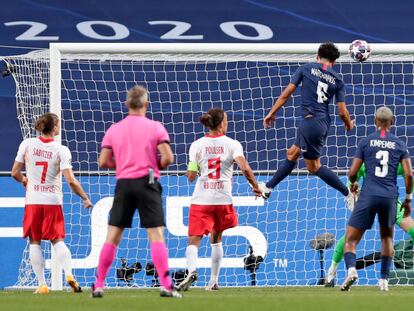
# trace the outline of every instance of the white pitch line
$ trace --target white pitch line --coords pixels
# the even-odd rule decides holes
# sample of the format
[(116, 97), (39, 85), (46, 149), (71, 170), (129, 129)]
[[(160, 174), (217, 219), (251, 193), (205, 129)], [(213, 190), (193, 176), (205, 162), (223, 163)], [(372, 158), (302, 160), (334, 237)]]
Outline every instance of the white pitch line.
[(23, 208), (25, 205), (25, 198), (23, 197), (0, 197), (0, 208)]

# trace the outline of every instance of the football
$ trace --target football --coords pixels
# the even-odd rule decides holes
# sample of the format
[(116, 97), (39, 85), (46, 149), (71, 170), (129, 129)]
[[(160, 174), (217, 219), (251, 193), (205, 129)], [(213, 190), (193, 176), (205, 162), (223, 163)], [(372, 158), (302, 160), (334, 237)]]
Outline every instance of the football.
[(354, 40), (351, 44), (349, 48), (349, 54), (352, 59), (356, 61), (361, 62), (365, 61), (370, 57), (371, 51), (370, 45), (364, 40)]

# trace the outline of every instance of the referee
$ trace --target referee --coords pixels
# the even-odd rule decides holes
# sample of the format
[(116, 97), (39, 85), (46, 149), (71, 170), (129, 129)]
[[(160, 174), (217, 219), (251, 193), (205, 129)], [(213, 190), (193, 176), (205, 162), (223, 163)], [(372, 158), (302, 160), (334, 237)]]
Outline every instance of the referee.
[(117, 181), (112, 209), (110, 213), (107, 237), (100, 254), (96, 281), (92, 288), (92, 297), (102, 297), (105, 279), (114, 259), (124, 228), (131, 228), (133, 218), (136, 208), (139, 213), (141, 227), (146, 228), (151, 245), (151, 255), (162, 285), (160, 293), (161, 297), (172, 297), (181, 298), (180, 294), (174, 290), (169, 273), (168, 262), (168, 252), (164, 240), (164, 217), (161, 194), (162, 188), (158, 180), (160, 176), (160, 169), (164, 169), (173, 162), (174, 158), (169, 144), (170, 140), (167, 131), (161, 123), (145, 117), (149, 105), (148, 92), (143, 86), (135, 86), (128, 91), (125, 104), (128, 109), (128, 116), (119, 122), (112, 125), (107, 131), (102, 142), (102, 148), (99, 158), (99, 165), (103, 168), (115, 168)]

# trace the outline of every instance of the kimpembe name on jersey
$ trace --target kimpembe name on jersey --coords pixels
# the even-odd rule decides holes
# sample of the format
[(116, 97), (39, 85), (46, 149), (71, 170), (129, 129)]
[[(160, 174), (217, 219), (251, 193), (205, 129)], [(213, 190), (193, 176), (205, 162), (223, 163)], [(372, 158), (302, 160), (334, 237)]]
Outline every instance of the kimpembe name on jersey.
[(370, 147), (374, 147), (390, 149), (396, 149), (396, 142), (390, 141), (381, 140), (377, 139), (371, 139), (370, 142)]
[(311, 68), (311, 74), (321, 79), (323, 79), (332, 84), (335, 85), (336, 83), (335, 77), (327, 73), (325, 73), (321, 71), (317, 68)]

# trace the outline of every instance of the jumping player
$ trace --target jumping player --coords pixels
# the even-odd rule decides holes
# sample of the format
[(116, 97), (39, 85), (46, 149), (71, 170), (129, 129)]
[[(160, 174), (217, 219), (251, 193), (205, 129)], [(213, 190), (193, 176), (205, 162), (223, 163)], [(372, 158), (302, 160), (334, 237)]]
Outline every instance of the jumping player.
[(254, 192), (260, 196), (261, 192), (251, 169), (243, 154), (242, 145), (237, 141), (225, 136), (228, 126), (227, 115), (221, 108), (213, 108), (201, 116), (200, 122), (209, 129), (209, 133), (191, 144), (189, 152), (189, 161), (187, 175), (189, 182), (194, 181), (199, 175), (191, 201), (189, 217), (189, 239), (186, 254), (188, 275), (178, 287), (179, 290), (187, 290), (198, 277), (196, 269), (198, 254), (198, 248), (204, 235), (210, 234), (210, 240), (212, 249), (211, 258), (211, 276), (206, 290), (218, 290), (218, 280), (221, 263), (223, 257), (222, 236), (224, 230), (237, 226), (237, 215), (232, 203), (232, 187), (233, 167), (235, 162), (252, 187)]
[[(337, 269), (339, 264), (342, 260), (344, 253), (345, 235), (343, 235), (338, 241), (333, 254), (332, 259), (331, 265), (328, 271), (326, 287), (332, 287), (334, 286)], [(396, 224), (405, 232), (410, 236), (413, 243), (414, 243), (414, 220), (410, 215), (404, 218), (404, 209), (402, 206), (402, 202), (399, 198), (397, 201), (397, 205)], [(363, 163), (358, 173), (357, 180), (358, 181), (366, 176), (365, 164)], [(401, 163), (399, 163), (397, 171), (397, 175), (404, 176), (404, 172)], [(357, 271), (358, 269), (358, 258), (357, 260)]]
[(332, 68), (340, 54), (337, 48), (333, 43), (328, 42), (320, 45), (317, 56), (317, 62), (310, 63), (299, 67), (293, 76), (290, 83), (281, 94), (264, 120), (264, 126), (269, 129), (275, 121), (276, 114), (285, 104), (301, 82), (302, 83), (301, 94), (302, 121), (297, 131), (296, 142), (287, 150), (287, 158), (280, 166), (272, 178), (265, 184), (259, 182), (259, 186), (263, 191), (263, 197), (268, 199), (273, 188), (289, 175), (295, 167), (302, 152), (309, 172), (318, 176), (329, 185), (342, 193), (346, 198), (346, 203), (349, 209), (353, 209), (355, 199), (353, 195), (348, 189), (331, 170), (320, 163), (321, 150), (324, 146), (331, 122), (329, 112), (330, 104), (334, 96), (338, 109), (338, 114), (344, 123), (346, 131), (350, 131), (355, 127), (346, 107), (344, 83), (338, 75)]
[[(45, 281), (44, 271), (45, 263), (41, 248), (41, 240), (50, 240), (56, 252), (57, 258), (65, 273), (67, 283), (71, 286), (74, 292), (83, 292), (72, 273), (71, 253), (64, 242), (65, 232), (62, 208), (62, 197), (61, 174), (64, 176), (72, 191), (83, 199), (83, 204), (86, 209), (92, 206), (91, 202), (72, 172), (71, 155), (69, 149), (54, 140), (54, 136), (59, 135), (60, 129), (60, 124), (58, 116), (52, 113), (46, 113), (36, 121), (35, 128), (42, 134), (38, 137), (25, 139), (20, 145), (12, 170), (12, 177), (17, 181), (22, 183), (26, 189), (25, 207), (23, 225), (23, 238), (29, 237), (30, 242), (29, 255), (32, 267), (38, 281), (38, 287), (35, 294), (47, 294), (49, 289)], [(24, 165), (26, 169), (26, 176), (21, 173)]]
[(159, 182), (160, 174), (160, 169), (165, 169), (173, 162), (174, 158), (169, 144), (170, 140), (167, 132), (163, 125), (159, 122), (151, 120), (145, 117), (149, 104), (147, 90), (141, 86), (135, 86), (129, 90), (125, 104), (128, 109), (128, 116), (108, 129), (102, 141), (102, 148), (99, 158), (99, 166), (105, 168), (116, 168), (116, 176), (117, 180), (113, 204), (109, 217), (107, 237), (100, 254), (96, 281), (92, 288), (92, 297), (99, 298), (103, 296), (104, 281), (113, 261), (124, 230), (131, 227), (135, 211), (138, 209), (141, 227), (146, 229), (151, 245), (151, 255), (162, 285), (160, 293), (161, 297), (170, 297), (181, 298), (181, 294), (174, 290), (168, 267), (168, 252), (164, 239), (164, 215), (161, 196), (162, 188)]
[(366, 177), (358, 200), (347, 225), (344, 252), (344, 256), (348, 275), (340, 289), (347, 292), (353, 283), (358, 279), (356, 268), (356, 247), (366, 230), (371, 228), (377, 213), (380, 227), (380, 234), (382, 247), (381, 252), (381, 276), (379, 282), (380, 291), (388, 291), (388, 277), (393, 255), (393, 239), (394, 225), (396, 218), (396, 205), (398, 197), (397, 176), (397, 169), (400, 162), (402, 164), (405, 180), (406, 198), (402, 205), (404, 212), (404, 217), (408, 217), (411, 212), (411, 204), (413, 185), (412, 166), (406, 144), (389, 132), (393, 122), (393, 115), (390, 109), (386, 107), (380, 107), (375, 114), (375, 123), (377, 131), (362, 139), (359, 144), (349, 174), (349, 179), (352, 184), (351, 191), (355, 192), (359, 189), (356, 183), (358, 171), (364, 162), (366, 169)]

